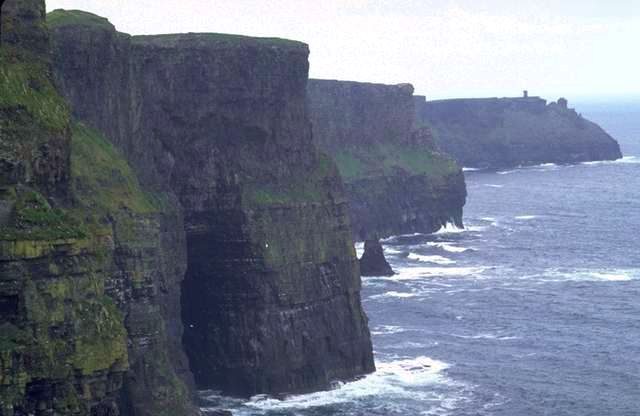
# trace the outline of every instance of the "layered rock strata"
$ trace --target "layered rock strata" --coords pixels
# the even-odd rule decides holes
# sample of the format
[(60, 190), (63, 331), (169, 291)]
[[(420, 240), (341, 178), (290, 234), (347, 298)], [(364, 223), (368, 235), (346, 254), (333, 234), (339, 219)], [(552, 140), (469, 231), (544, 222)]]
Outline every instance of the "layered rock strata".
[(180, 220), (162, 196), (145, 193), (124, 158), (95, 132), (72, 122), (67, 104), (53, 87), (44, 2), (36, 0), (8, 0), (2, 4), (0, 86), (0, 415), (186, 415), (195, 413), (187, 386), (176, 375), (180, 354), (173, 354), (166, 311), (180, 305), (180, 282), (184, 275), (181, 227), (172, 225)]
[(262, 39), (228, 35), (200, 34), (132, 37), (118, 32), (104, 19), (81, 12), (55, 11), (50, 16), (55, 48), (55, 70), (59, 86), (71, 103), (74, 115), (97, 129), (124, 152), (146, 188), (174, 195), (183, 213), (186, 242), (186, 276), (182, 286), (182, 318), (185, 324), (184, 344), (198, 386), (237, 395), (309, 391), (329, 387), (334, 380), (345, 380), (374, 370), (367, 320), (360, 303), (360, 282), (342, 182), (332, 161), (315, 150), (305, 101), (309, 52), (305, 44), (279, 39)]

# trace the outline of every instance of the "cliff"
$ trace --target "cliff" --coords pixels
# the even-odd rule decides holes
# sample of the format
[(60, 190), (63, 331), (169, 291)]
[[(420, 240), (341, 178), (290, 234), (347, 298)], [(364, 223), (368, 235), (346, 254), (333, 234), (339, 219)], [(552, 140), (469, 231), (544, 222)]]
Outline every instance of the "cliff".
[(425, 101), (423, 97), (416, 97), (416, 111), (419, 124), (432, 127), (438, 145), (464, 166), (480, 168), (501, 168), (548, 163), (573, 163), (597, 160), (613, 160), (621, 157), (620, 147), (616, 141), (597, 125), (587, 120), (568, 107), (565, 98), (548, 104), (545, 100), (535, 97), (515, 98), (462, 99), (435, 101)]
[[(182, 284), (182, 320), (186, 326), (183, 341), (198, 388), (215, 388), (226, 393), (245, 396), (260, 393), (300, 392), (328, 388), (333, 380), (345, 380), (374, 370), (371, 342), (365, 314), (360, 303), (360, 282), (342, 182), (332, 161), (314, 148), (305, 100), (308, 71), (308, 46), (297, 42), (215, 34), (198, 34), (131, 37), (117, 32), (106, 20), (83, 12), (54, 11), (49, 17), (54, 43), (54, 68), (58, 84), (71, 105), (75, 117), (100, 131), (125, 154), (145, 189), (175, 198), (183, 223), (186, 246), (185, 278)], [(173, 242), (180, 253), (180, 239)], [(180, 336), (177, 325), (171, 335)], [(177, 306), (166, 312), (178, 313)]]
[[(175, 374), (181, 356), (172, 353), (163, 311), (179, 305), (181, 272), (177, 270), (182, 252), (166, 244), (182, 238), (166, 229), (176, 218), (158, 208), (154, 198), (143, 192), (123, 157), (93, 132), (72, 122), (67, 105), (52, 84), (48, 34), (44, 22), (44, 1), (7, 0), (2, 6), (0, 81), (0, 365), (0, 414), (4, 416), (34, 414), (114, 415), (121, 414), (189, 414), (194, 412), (187, 388)], [(136, 412), (141, 405), (146, 410)]]
[(429, 128), (416, 128), (412, 86), (407, 84), (397, 86), (326, 80), (309, 80), (308, 95), (314, 138), (319, 147), (335, 159), (346, 186), (354, 232), (357, 238), (364, 240), (376, 234), (383, 236), (416, 232), (431, 233), (450, 221), (462, 227), (462, 212), (466, 197), (466, 190), (463, 173), (453, 160), (438, 150)]

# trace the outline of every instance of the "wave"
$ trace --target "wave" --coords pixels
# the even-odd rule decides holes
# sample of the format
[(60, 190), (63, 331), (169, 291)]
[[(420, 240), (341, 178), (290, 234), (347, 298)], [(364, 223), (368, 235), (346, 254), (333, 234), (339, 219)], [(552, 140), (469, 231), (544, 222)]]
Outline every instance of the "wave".
[(541, 280), (549, 282), (562, 282), (566, 281), (591, 282), (619, 282), (630, 281), (640, 279), (640, 269), (575, 269), (571, 270), (561, 269), (549, 269), (543, 273)]
[(500, 175), (505, 175), (515, 173), (519, 170), (515, 169), (517, 170), (497, 171), (499, 172), (495, 172)]
[(408, 259), (413, 260), (443, 265), (449, 265), (454, 264), (457, 262), (442, 256), (436, 255), (422, 255), (414, 253), (410, 253), (407, 257)]
[(483, 226), (467, 226), (464, 228), (458, 228), (455, 224), (451, 223), (446, 223), (448, 224), (443, 225), (439, 230), (432, 234), (436, 235), (451, 234), (457, 234), (467, 232), (478, 232), (486, 230), (487, 227)]
[(521, 337), (513, 336), (503, 336), (487, 333), (482, 333), (475, 335), (461, 335), (453, 334), (451, 335), (458, 338), (467, 339), (474, 339), (495, 340), (503, 341), (508, 340), (514, 340), (521, 339)]
[(462, 168), (463, 172), (471, 172), (483, 170), (480, 168), (474, 168), (468, 167), (464, 167)]
[[(249, 411), (259, 411), (268, 413), (324, 407), (356, 402), (364, 398), (371, 397), (391, 399), (406, 399), (427, 401), (433, 404), (447, 400), (448, 404), (456, 403), (457, 399), (444, 396), (429, 388), (419, 388), (431, 386), (447, 386), (458, 387), (463, 385), (448, 378), (443, 372), (450, 366), (444, 362), (423, 356), (410, 359), (404, 359), (387, 362), (376, 362), (377, 371), (359, 380), (347, 383), (336, 383), (336, 388), (332, 390), (300, 395), (293, 395), (282, 399), (278, 399), (263, 395), (254, 397), (243, 405)], [(233, 414), (243, 415), (242, 411)]]
[(369, 299), (394, 298), (410, 298), (418, 296), (416, 293), (399, 292), (395, 291), (390, 291), (385, 293), (376, 295), (369, 296)]
[(481, 274), (487, 268), (481, 267), (405, 267), (397, 270), (397, 274), (389, 277), (377, 278), (380, 279), (394, 281), (417, 280), (425, 278), (446, 277), (463, 277)]
[(428, 247), (429, 246), (441, 248), (442, 250), (453, 253), (462, 253), (468, 251), (472, 251), (476, 250), (472, 248), (460, 247), (453, 244), (455, 243), (439, 242), (427, 242)]
[(580, 164), (589, 166), (598, 165), (624, 164), (640, 164), (640, 158), (636, 156), (626, 156), (616, 160), (610, 161), (612, 160), (602, 161), (595, 161), (583, 162)]
[(520, 220), (532, 220), (537, 218), (540, 216), (534, 215), (524, 215), (520, 216), (516, 216), (515, 219)]
[(380, 239), (381, 242), (392, 242), (402, 238), (407, 238), (419, 236), (424, 235), (421, 233), (412, 233), (410, 234), (404, 234), (392, 236)]
[(355, 249), (357, 258), (361, 258), (364, 252), (364, 243), (362, 242), (356, 242), (355, 245)]
[(455, 224), (449, 223), (444, 224), (446, 225), (441, 226), (441, 228), (433, 234), (439, 235), (437, 234), (442, 234), (461, 233), (467, 231), (465, 228), (458, 228)]
[(505, 185), (491, 184), (483, 184), (483, 186), (493, 188), (503, 188), (504, 186)]
[(407, 330), (399, 326), (385, 325), (379, 325), (381, 326), (377, 326), (371, 330), (371, 334), (374, 335), (389, 335), (401, 333), (406, 331)]

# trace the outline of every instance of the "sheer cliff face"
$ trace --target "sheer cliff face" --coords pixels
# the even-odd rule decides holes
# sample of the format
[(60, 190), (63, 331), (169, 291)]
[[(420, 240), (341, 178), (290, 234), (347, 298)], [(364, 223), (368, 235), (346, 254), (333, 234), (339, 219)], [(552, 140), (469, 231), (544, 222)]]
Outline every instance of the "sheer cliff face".
[(548, 104), (539, 97), (522, 98), (461, 99), (426, 102), (422, 98), (416, 101), (418, 121), (432, 128), (439, 146), (464, 166), (484, 168), (499, 168), (546, 163), (572, 163), (597, 160), (612, 160), (622, 157), (618, 143), (597, 125), (585, 119), (567, 106), (566, 100), (561, 99), (556, 103)]
[(141, 190), (135, 177), (121, 155), (99, 137), (81, 125), (73, 127), (67, 105), (54, 89), (51, 78), (47, 33), (44, 20), (44, 1), (7, 0), (2, 7), (2, 40), (0, 69), (0, 266), (0, 415), (48, 414), (101, 415), (138, 414), (191, 414), (190, 397), (184, 384), (174, 374), (181, 357), (166, 336), (174, 327), (162, 318), (179, 306), (180, 281), (184, 275), (184, 234), (173, 223), (181, 220)]
[(412, 85), (405, 84), (397, 86), (311, 79), (307, 88), (315, 142), (335, 159), (346, 184), (354, 233), (361, 240), (377, 234), (382, 236), (416, 232), (432, 233), (450, 221), (462, 227), (462, 212), (466, 197), (464, 177), (459, 167), (447, 156), (439, 152), (429, 129), (416, 127)]
[(74, 20), (60, 19), (53, 25), (57, 78), (77, 117), (103, 131), (127, 155), (145, 185), (175, 194), (184, 212), (187, 247), (187, 273), (183, 285), (182, 314), (185, 325), (184, 344), (199, 387), (216, 388), (232, 394), (308, 391), (328, 387), (333, 380), (344, 380), (373, 370), (372, 350), (366, 317), (360, 303), (360, 282), (342, 183), (333, 163), (314, 149), (305, 101), (309, 51), (304, 44), (282, 40), (204, 34), (132, 37), (114, 32), (113, 27), (93, 16), (83, 15)]

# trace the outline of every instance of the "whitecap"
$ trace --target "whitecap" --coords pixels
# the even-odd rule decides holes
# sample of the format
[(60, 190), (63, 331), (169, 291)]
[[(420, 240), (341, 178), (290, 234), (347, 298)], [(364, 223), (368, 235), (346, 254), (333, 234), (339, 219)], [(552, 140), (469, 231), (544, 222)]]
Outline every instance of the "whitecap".
[(413, 233), (411, 234), (404, 234), (392, 236), (380, 239), (381, 242), (392, 242), (402, 238), (407, 238), (419, 236), (424, 235), (421, 233)]
[(364, 243), (362, 242), (356, 242), (355, 244), (356, 256), (359, 258), (361, 258), (364, 252)]
[(414, 253), (411, 253), (406, 257), (411, 260), (415, 260), (421, 262), (425, 262), (443, 265), (449, 265), (454, 264), (457, 262), (442, 256), (436, 255), (422, 255)]
[(503, 188), (504, 186), (505, 185), (491, 184), (485, 184), (482, 186), (493, 188)]
[(387, 255), (394, 255), (401, 254), (404, 252), (402, 251), (388, 246), (384, 246), (383, 249), (384, 253)]
[(455, 243), (439, 242), (427, 242), (428, 247), (429, 246), (441, 248), (442, 250), (453, 253), (462, 253), (468, 251), (473, 251), (474, 249), (473, 248), (459, 247), (454, 244)]
[(464, 167), (462, 168), (463, 172), (471, 172), (483, 170), (480, 168), (474, 168), (468, 167)]
[(520, 216), (516, 216), (515, 219), (520, 220), (532, 220), (538, 218), (538, 216), (534, 215), (524, 215)]
[(481, 333), (476, 335), (461, 335), (453, 334), (451, 335), (458, 338), (467, 339), (474, 339), (495, 340), (503, 341), (508, 340), (516, 340), (522, 338), (515, 336), (503, 336), (487, 333)]
[(433, 234), (442, 234), (461, 233), (467, 231), (465, 228), (460, 228), (455, 225), (456, 224), (449, 223), (444, 224), (446, 225), (441, 226), (441, 228)]
[(400, 292), (394, 291), (389, 291), (382, 294), (375, 295), (369, 296), (369, 299), (393, 298), (410, 298), (415, 297), (418, 295), (415, 293)]
[(505, 171), (501, 171), (495, 172), (500, 175), (504, 175), (511, 174), (517, 172), (517, 170), (509, 170)]
[(401, 333), (407, 331), (403, 327), (390, 325), (379, 325), (381, 326), (377, 326), (371, 330), (371, 334), (374, 335), (388, 335)]
[(543, 273), (541, 280), (551, 282), (574, 281), (610, 282), (622, 282), (640, 279), (640, 269), (575, 269), (571, 270), (561, 269), (549, 269)]
[(486, 269), (482, 267), (407, 267), (398, 269), (396, 275), (390, 277), (382, 278), (382, 279), (394, 281), (417, 280), (425, 278), (446, 277), (462, 277), (480, 274)]

